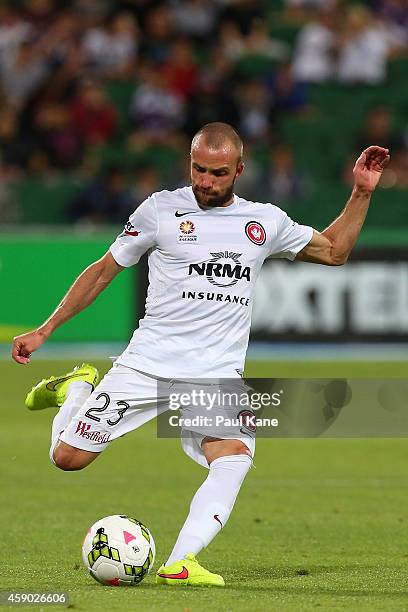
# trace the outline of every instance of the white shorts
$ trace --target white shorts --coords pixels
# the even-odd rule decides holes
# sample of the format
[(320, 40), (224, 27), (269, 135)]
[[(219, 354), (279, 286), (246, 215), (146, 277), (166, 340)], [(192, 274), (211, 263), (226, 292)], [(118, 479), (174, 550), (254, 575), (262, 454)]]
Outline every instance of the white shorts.
[[(165, 437), (174, 437), (174, 431), (169, 424), (170, 420), (164, 413), (170, 411), (169, 396), (179, 391), (184, 392), (189, 388), (190, 383), (161, 378), (115, 363), (72, 419), (60, 438), (64, 442), (78, 449), (94, 452), (101, 452), (114, 440), (138, 428), (157, 416), (163, 425), (158, 426), (158, 435)], [(243, 442), (254, 457), (255, 449), (255, 432), (252, 428), (233, 423), (239, 414), (245, 412), (238, 404), (227, 408), (218, 409), (217, 414), (223, 414), (228, 425), (215, 427), (198, 421), (193, 416), (208, 416), (208, 412), (203, 408), (192, 406), (182, 406), (177, 414), (173, 410), (170, 414), (180, 425), (182, 446), (187, 455), (202, 466), (209, 467), (201, 446), (203, 440), (206, 436), (223, 439), (236, 439)], [(234, 388), (246, 388), (242, 380), (233, 383)], [(204, 382), (204, 388), (215, 389), (217, 385), (213, 383), (207, 386)]]

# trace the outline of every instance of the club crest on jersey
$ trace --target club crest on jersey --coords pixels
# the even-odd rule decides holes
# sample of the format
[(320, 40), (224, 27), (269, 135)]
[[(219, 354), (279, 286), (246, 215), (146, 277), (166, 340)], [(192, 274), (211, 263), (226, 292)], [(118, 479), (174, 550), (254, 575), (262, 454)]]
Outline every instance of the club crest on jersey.
[(254, 221), (251, 221), (246, 224), (245, 229), (245, 233), (251, 242), (259, 246), (264, 245), (266, 238), (266, 234), (265, 230), (262, 225), (258, 222)]
[(178, 242), (186, 242), (190, 243), (197, 242), (197, 236), (195, 232), (196, 228), (195, 224), (190, 220), (187, 219), (182, 221), (179, 226), (180, 234), (178, 237)]
[(248, 432), (255, 435), (257, 429), (256, 424), (256, 418), (254, 413), (250, 410), (246, 409), (239, 412), (238, 419), (242, 434), (243, 433)]
[(221, 252), (211, 253), (212, 258), (206, 261), (189, 265), (189, 275), (197, 274), (201, 276), (206, 276), (208, 281), (212, 284), (219, 287), (229, 287), (235, 285), (240, 279), (245, 279), (250, 283), (250, 266), (243, 267), (240, 261), (241, 253), (237, 253), (225, 251)]

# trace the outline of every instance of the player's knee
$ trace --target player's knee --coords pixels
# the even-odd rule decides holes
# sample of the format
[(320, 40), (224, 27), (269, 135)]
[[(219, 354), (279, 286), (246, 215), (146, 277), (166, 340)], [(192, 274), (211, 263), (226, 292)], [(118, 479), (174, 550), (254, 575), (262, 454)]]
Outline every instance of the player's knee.
[(245, 443), (238, 439), (220, 439), (205, 437), (202, 443), (203, 450), (208, 462), (210, 463), (216, 459), (227, 456), (244, 455), (248, 456), (252, 459), (252, 455), (251, 451)]
[(234, 440), (232, 441), (236, 443), (235, 450), (234, 454), (238, 455), (243, 454), (241, 455), (246, 455), (252, 458), (252, 454), (251, 451), (246, 444), (245, 444), (239, 440)]
[(247, 455), (252, 458), (252, 454), (249, 448), (242, 441), (238, 440), (229, 440), (223, 445), (225, 452), (225, 456), (232, 455)]
[(74, 449), (72, 451), (64, 448), (57, 447), (54, 451), (53, 456), (53, 460), (55, 465), (60, 469), (64, 471), (77, 471), (82, 469), (88, 465), (89, 461), (85, 461), (83, 457)]

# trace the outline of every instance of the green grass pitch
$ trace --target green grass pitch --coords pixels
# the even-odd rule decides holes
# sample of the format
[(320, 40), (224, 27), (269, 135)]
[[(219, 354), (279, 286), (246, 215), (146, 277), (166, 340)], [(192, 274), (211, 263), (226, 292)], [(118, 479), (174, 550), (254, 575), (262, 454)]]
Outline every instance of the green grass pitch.
[[(246, 480), (229, 523), (200, 558), (204, 566), (225, 576), (227, 586), (223, 590), (156, 587), (153, 572), (136, 588), (104, 588), (93, 581), (83, 567), (80, 555), (81, 544), (87, 527), (102, 516), (119, 513), (131, 514), (148, 525), (155, 537), (157, 549), (156, 568), (166, 557), (185, 518), (192, 495), (207, 473), (184, 455), (177, 440), (156, 440), (154, 422), (114, 443), (97, 461), (81, 473), (63, 473), (49, 463), (48, 453), (51, 412), (29, 413), (23, 406), (24, 396), (32, 384), (45, 375), (62, 373), (72, 367), (72, 362), (35, 361), (26, 367), (0, 361), (1, 397), (1, 530), (2, 536), (1, 589), (68, 591), (73, 611), (123, 610), (196, 612), (210, 609), (226, 611), (380, 610), (408, 610), (408, 536), (408, 440), (397, 439), (259, 439), (254, 468)], [(251, 363), (246, 372), (252, 376), (303, 376), (406, 377), (406, 364), (372, 364), (325, 363), (292, 364)], [(108, 361), (96, 364), (104, 371)], [(44, 610), (61, 609), (47, 606)]]

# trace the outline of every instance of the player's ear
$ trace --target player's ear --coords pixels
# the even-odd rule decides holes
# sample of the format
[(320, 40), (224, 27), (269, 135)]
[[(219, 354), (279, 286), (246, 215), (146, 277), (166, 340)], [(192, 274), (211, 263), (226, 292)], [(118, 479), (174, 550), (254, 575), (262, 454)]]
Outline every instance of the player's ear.
[(240, 176), (242, 173), (245, 167), (245, 165), (243, 161), (242, 160), (238, 162), (236, 172), (236, 178)]

